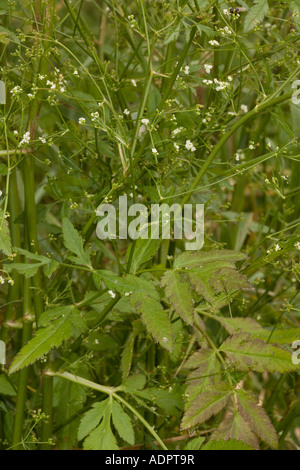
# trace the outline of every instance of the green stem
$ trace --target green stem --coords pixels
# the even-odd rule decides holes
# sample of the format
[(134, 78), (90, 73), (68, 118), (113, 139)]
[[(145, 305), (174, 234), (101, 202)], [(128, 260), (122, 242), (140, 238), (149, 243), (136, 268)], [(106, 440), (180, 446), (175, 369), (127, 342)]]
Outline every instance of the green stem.
[(123, 398), (117, 394), (118, 391), (122, 391), (121, 387), (117, 388), (109, 387), (97, 384), (93, 382), (66, 372), (55, 372), (47, 371), (46, 374), (51, 377), (58, 377), (63, 378), (70, 381), (87, 387), (100, 392), (107, 394), (120, 402), (133, 413), (146, 428), (159, 444), (163, 450), (168, 450), (164, 443), (149, 423), (142, 417), (140, 413)]

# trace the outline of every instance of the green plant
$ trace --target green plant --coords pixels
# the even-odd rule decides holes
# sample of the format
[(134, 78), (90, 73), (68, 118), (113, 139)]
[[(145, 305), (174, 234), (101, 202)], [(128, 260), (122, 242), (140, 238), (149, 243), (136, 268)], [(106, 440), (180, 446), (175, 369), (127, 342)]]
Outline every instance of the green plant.
[[(7, 345), (7, 365), (0, 376), (0, 446), (4, 449), (116, 449), (120, 448), (185, 449), (299, 449), (299, 365), (292, 362), (292, 343), (300, 338), (299, 311), (299, 150), (300, 108), (293, 101), (293, 84), (299, 75), (300, 2), (174, 0), (168, 1), (38, 1), (0, 0), (0, 78), (7, 86), (6, 104), (0, 104), (0, 246), (2, 262), (0, 276), (0, 337)], [(184, 240), (99, 240), (95, 233), (98, 205), (115, 202), (125, 193), (133, 203), (205, 204), (205, 245), (201, 251), (186, 251)]]

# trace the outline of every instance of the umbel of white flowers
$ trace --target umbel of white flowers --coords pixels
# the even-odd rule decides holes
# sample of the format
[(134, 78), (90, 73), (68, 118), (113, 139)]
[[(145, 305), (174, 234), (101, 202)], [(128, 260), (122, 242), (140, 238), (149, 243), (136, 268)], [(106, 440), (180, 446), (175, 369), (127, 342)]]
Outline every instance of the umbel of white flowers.
[(151, 204), (150, 211), (144, 204), (138, 203), (128, 205), (127, 195), (118, 197), (118, 209), (112, 204), (106, 203), (99, 206), (95, 214), (102, 219), (97, 223), (96, 233), (98, 238), (102, 240), (113, 239), (131, 239), (135, 240), (140, 239), (170, 239), (172, 234), (174, 239), (181, 239), (190, 240), (184, 244), (187, 250), (200, 250), (204, 244), (204, 204), (185, 204), (183, 208), (178, 203), (171, 206), (167, 204)]

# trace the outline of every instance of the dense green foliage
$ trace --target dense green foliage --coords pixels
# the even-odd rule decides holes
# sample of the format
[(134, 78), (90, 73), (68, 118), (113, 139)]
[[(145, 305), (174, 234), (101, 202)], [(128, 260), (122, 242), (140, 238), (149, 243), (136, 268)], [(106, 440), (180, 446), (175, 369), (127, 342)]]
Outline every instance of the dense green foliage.
[[(300, 248), (300, 107), (297, 103), (297, 80), (300, 75), (300, 1), (119, 0), (0, 0), (0, 78), (6, 85), (6, 104), (0, 104), (0, 338), (7, 346), (7, 361), (0, 374), (0, 448), (5, 449), (116, 449), (126, 447), (144, 449), (300, 449), (299, 360), (292, 361), (292, 344), (300, 338), (299, 260)], [(124, 193), (130, 201), (150, 205), (156, 203), (205, 203), (205, 243), (202, 250), (186, 252), (183, 240), (101, 240), (96, 237), (97, 207), (103, 202), (115, 204)]]

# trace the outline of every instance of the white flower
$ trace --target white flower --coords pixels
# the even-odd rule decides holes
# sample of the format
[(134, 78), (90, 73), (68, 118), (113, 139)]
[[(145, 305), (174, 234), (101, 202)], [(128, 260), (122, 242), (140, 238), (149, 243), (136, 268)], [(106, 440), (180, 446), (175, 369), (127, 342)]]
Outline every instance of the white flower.
[(178, 152), (180, 148), (178, 144), (174, 143), (174, 147), (176, 151), (177, 152)]
[(133, 86), (136, 87), (137, 87), (137, 84), (135, 80), (133, 78), (131, 81)]
[(44, 80), (45, 78), (45, 76), (41, 74), (39, 74), (38, 77), (40, 80)]
[(205, 85), (209, 85), (213, 84), (213, 81), (211, 80), (204, 79), (203, 82)]
[(1, 275), (0, 278), (0, 284), (4, 284), (4, 282), (5, 282), (3, 277)]
[(56, 84), (51, 81), (47, 80), (46, 84), (48, 87), (49, 85), (51, 89), (54, 90), (56, 88)]
[(78, 76), (79, 74), (78, 70), (75, 69), (73, 73), (73, 75)]
[(248, 112), (248, 106), (243, 104), (242, 103), (241, 107), (240, 107), (243, 112), (246, 113)]
[(227, 9), (223, 9), (223, 14), (229, 16), (230, 16), (230, 11)]
[(196, 149), (193, 144), (190, 140), (187, 140), (185, 144), (186, 149), (191, 151), (192, 152), (196, 151)]
[(60, 90), (61, 93), (64, 93), (66, 91), (65, 87), (61, 87)]
[(149, 123), (150, 122), (149, 119), (143, 119), (141, 120), (142, 124), (143, 124), (147, 126)]
[(229, 75), (227, 78), (229, 82), (232, 82), (233, 81), (233, 77)]
[(23, 136), (22, 140), (20, 141), (19, 146), (20, 147), (25, 144), (29, 144), (30, 142), (30, 132), (28, 131), (24, 133)]
[(116, 297), (116, 294), (111, 290), (108, 291), (108, 292), (111, 297), (114, 298)]
[(84, 125), (86, 123), (86, 119), (83, 117), (79, 118), (79, 121), (78, 121), (80, 125)]
[(190, 67), (189, 66), (185, 66), (184, 70), (184, 74), (188, 75), (190, 72)]
[(152, 152), (154, 155), (158, 155), (158, 152), (156, 148), (152, 148)]
[(204, 64), (204, 66), (205, 72), (209, 74), (211, 71), (213, 67), (213, 65), (208, 64)]
[(9, 283), (7, 284), (14, 285), (14, 281), (11, 279), (9, 279), (8, 282)]
[(20, 86), (16, 86), (11, 90), (11, 94), (13, 94), (15, 96), (21, 93), (22, 93), (23, 90), (22, 89)]
[(94, 122), (98, 119), (99, 119), (99, 113), (97, 112), (93, 112), (95, 113), (91, 113), (91, 121)]
[(294, 246), (297, 250), (300, 250), (300, 242), (296, 242)]
[(252, 144), (250, 144), (249, 147), (250, 150), (254, 150), (255, 148), (256, 147)]
[(1, 189), (0, 192), (0, 197), (1, 197), (3, 193)]
[(183, 130), (183, 127), (178, 127), (180, 128), (177, 128), (172, 131), (172, 135), (173, 137), (175, 136)]
[(278, 244), (276, 244), (274, 248), (276, 252), (280, 251), (281, 249), (280, 245)]
[(39, 137), (39, 140), (44, 144), (48, 143), (47, 142), (45, 137), (43, 136), (44, 137)]
[(213, 46), (219, 46), (220, 45), (218, 41), (216, 40), (210, 40), (209, 43), (210, 44)]
[(130, 111), (126, 108), (123, 113), (126, 115), (130, 115)]

